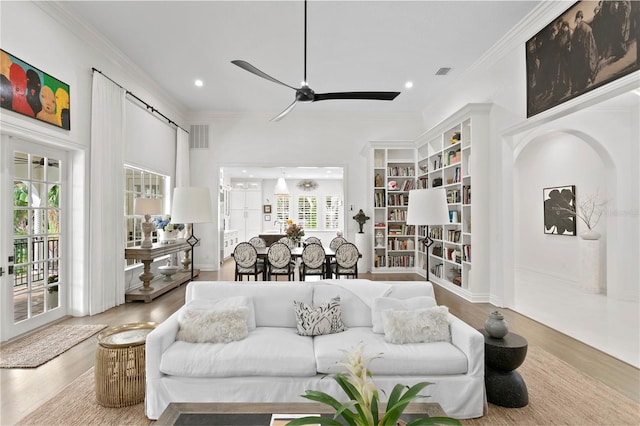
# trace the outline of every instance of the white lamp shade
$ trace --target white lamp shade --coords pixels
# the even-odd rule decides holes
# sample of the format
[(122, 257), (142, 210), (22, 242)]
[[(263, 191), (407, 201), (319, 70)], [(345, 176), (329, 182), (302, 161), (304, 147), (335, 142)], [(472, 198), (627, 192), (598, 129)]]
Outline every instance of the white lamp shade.
[(176, 187), (173, 192), (173, 196), (171, 214), (171, 221), (174, 223), (204, 223), (213, 221), (210, 192), (208, 188), (204, 187)]
[(282, 177), (278, 178), (278, 179), (274, 189), (274, 195), (283, 195), (287, 196), (290, 195), (285, 179)]
[(408, 206), (407, 219), (406, 223), (410, 225), (442, 225), (450, 223), (445, 189), (420, 189), (409, 191), (409, 202)]
[(133, 215), (158, 215), (162, 213), (162, 200), (157, 198), (135, 198), (134, 200)]

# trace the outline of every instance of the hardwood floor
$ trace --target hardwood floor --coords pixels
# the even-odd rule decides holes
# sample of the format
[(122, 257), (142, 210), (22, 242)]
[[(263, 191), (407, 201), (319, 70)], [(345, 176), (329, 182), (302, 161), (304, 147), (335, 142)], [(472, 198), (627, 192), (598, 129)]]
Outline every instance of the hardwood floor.
[[(35, 369), (0, 369), (0, 425), (13, 424), (52, 397), (83, 373), (94, 366), (96, 340), (95, 336), (77, 345), (53, 360)], [(556, 356), (586, 374), (600, 381), (635, 401), (640, 403), (640, 370), (548, 327), (508, 309), (500, 309), (509, 323), (510, 330), (527, 338), (530, 346), (535, 345)], [(184, 285), (148, 303), (138, 302), (127, 303), (93, 317), (67, 318), (60, 322), (67, 324), (96, 324), (119, 325), (127, 323), (152, 321), (161, 322), (184, 304)], [(438, 303), (449, 307), (451, 312), (475, 328), (482, 328), (489, 312), (496, 308), (489, 304), (473, 304), (435, 285), (435, 290)], [(198, 280), (233, 281), (233, 264), (227, 260), (219, 272), (202, 272)], [(424, 280), (416, 274), (360, 274), (362, 278), (377, 280)]]

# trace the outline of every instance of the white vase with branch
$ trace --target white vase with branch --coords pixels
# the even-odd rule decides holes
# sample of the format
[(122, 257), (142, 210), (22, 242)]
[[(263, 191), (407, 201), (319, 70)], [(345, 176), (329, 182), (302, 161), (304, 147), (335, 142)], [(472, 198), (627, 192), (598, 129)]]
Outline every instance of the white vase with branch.
[(580, 233), (580, 237), (586, 240), (598, 240), (602, 235), (594, 230), (594, 229), (600, 220), (605, 211), (608, 201), (600, 199), (598, 192), (594, 194), (589, 194), (577, 203), (576, 216), (582, 220), (587, 227), (586, 231)]

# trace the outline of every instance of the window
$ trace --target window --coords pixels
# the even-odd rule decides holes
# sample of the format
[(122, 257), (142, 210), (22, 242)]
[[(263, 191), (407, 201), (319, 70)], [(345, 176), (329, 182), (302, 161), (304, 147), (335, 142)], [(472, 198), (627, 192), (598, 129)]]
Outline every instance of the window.
[(290, 216), (290, 200), (289, 196), (276, 196), (276, 215), (275, 219), (278, 221), (283, 222), (287, 220)]
[[(163, 175), (158, 174), (129, 166), (125, 166), (124, 170), (125, 178), (125, 189), (124, 193), (125, 199), (125, 228), (124, 237), (125, 247), (130, 247), (139, 246), (142, 241), (141, 222), (144, 218), (133, 215), (133, 207), (134, 199), (138, 197), (165, 198), (166, 188), (168, 181), (168, 177)], [(131, 259), (126, 259), (126, 266), (130, 266), (138, 262)], [(157, 237), (154, 232), (152, 238), (153, 242), (156, 242)]]
[(337, 196), (329, 196), (325, 196), (325, 204), (324, 208), (325, 214), (325, 229), (339, 229), (339, 208), (341, 204), (341, 199)]
[(318, 229), (317, 218), (317, 200), (315, 196), (299, 196), (297, 204), (298, 206), (298, 213), (297, 222), (305, 228), (308, 229)]

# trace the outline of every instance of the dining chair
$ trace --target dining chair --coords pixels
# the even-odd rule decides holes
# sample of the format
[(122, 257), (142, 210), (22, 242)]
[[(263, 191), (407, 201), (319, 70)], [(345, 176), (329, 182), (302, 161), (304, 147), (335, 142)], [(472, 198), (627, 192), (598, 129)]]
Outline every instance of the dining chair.
[(256, 282), (258, 279), (258, 275), (264, 273), (264, 264), (258, 261), (258, 255), (255, 247), (247, 242), (241, 242), (235, 247), (233, 256), (236, 264), (235, 269), (235, 281), (243, 281), (243, 276), (247, 275), (249, 281), (252, 274)]
[(248, 243), (257, 248), (260, 247), (266, 247), (266, 241), (262, 238), (258, 236), (254, 237), (252, 237), (248, 242)]
[(341, 245), (347, 241), (345, 238), (341, 237), (336, 237), (332, 239), (329, 246), (331, 249), (335, 251)]
[(313, 237), (309, 237), (304, 240), (305, 245), (308, 244), (318, 244), (322, 245), (322, 241), (319, 238), (315, 237), (311, 236)]
[(275, 242), (269, 248), (267, 254), (267, 260), (268, 268), (267, 270), (268, 280), (271, 280), (271, 277), (275, 275), (277, 281), (277, 276), (281, 275), (286, 276), (288, 280), (294, 280), (295, 265), (292, 265), (291, 258), (291, 251), (285, 243)]
[(332, 272), (338, 280), (342, 276), (358, 278), (358, 272), (357, 265), (360, 254), (354, 243), (347, 242), (340, 245), (336, 250), (335, 256), (336, 264), (332, 266)]
[(323, 247), (319, 244), (312, 243), (307, 245), (303, 250), (302, 255), (302, 261), (300, 267), (300, 280), (305, 282), (306, 276), (313, 275), (317, 275), (324, 277), (326, 273), (325, 266), (325, 252)]

